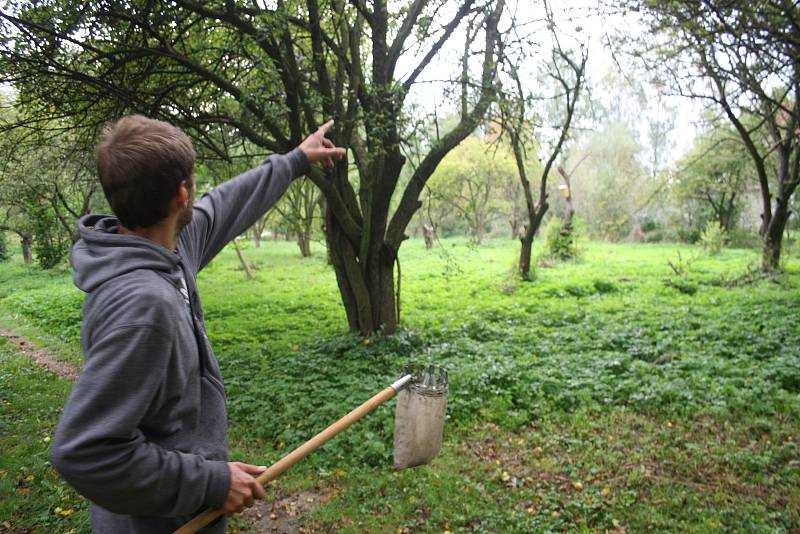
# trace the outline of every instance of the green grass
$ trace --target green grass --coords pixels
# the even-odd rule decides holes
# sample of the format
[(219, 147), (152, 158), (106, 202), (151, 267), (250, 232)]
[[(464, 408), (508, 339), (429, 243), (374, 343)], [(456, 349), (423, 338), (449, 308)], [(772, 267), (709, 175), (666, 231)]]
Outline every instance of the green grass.
[(19, 334), (24, 336), (40, 345), (45, 345), (51, 348), (55, 357), (79, 368), (82, 363), (80, 348), (80, 323), (82, 315), (81, 308), (83, 297), (71, 282), (70, 272), (64, 268), (47, 271), (13, 262), (0, 263), (0, 327), (12, 328)]
[(64, 484), (49, 463), (49, 443), (54, 431), (60, 409), (67, 400), (70, 387), (68, 382), (35, 366), (28, 358), (17, 353), (17, 348), (5, 339), (0, 338), (0, 525), (7, 521), (11, 526), (10, 531), (22, 533), (30, 529), (35, 532), (89, 532), (86, 501)]
[[(430, 361), (446, 366), (452, 375), (444, 454), (432, 467), (397, 473), (390, 472), (394, 405), (385, 406), (285, 475), (281, 489), (323, 487), (335, 495), (309, 517), (307, 525), (317, 530), (348, 532), (504, 532), (640, 530), (703, 532), (793, 532), (800, 529), (800, 326), (800, 259), (787, 253), (783, 275), (766, 279), (749, 271), (760, 260), (756, 251), (733, 248), (710, 258), (694, 247), (670, 244), (634, 245), (587, 243), (578, 261), (537, 268), (534, 282), (524, 283), (513, 276), (518, 244), (498, 239), (478, 248), (455, 238), (428, 252), (419, 241), (409, 241), (401, 248), (403, 329), (396, 337), (365, 340), (343, 333), (345, 322), (335, 281), (319, 246), (315, 258), (301, 259), (294, 244), (267, 242), (259, 250), (248, 246), (244, 252), (257, 267), (258, 280), (247, 282), (232, 250), (225, 250), (199, 277), (208, 326), (228, 386), (232, 455), (259, 464), (272, 462), (390, 382), (405, 362)], [(0, 320), (23, 326), (46, 342), (61, 342), (68, 353), (77, 351), (81, 297), (66, 272), (46, 273), (6, 263), (0, 272)]]

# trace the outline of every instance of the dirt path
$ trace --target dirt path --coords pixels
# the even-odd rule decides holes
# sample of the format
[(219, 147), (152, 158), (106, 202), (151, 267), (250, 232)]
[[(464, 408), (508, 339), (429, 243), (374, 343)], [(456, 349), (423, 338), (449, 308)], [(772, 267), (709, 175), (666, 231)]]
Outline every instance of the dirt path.
[(243, 515), (250, 525), (250, 532), (261, 534), (304, 534), (314, 532), (303, 527), (303, 516), (327, 501), (335, 494), (336, 490), (328, 488), (314, 488), (308, 490), (290, 493), (282, 493), (273, 500), (257, 501), (253, 507), (245, 511)]
[(15, 344), (20, 352), (30, 357), (33, 362), (42, 367), (72, 382), (76, 381), (79, 375), (79, 370), (70, 364), (57, 360), (49, 350), (37, 347), (28, 340), (22, 336), (18, 335), (12, 331), (4, 328), (0, 328), (0, 336), (8, 339)]

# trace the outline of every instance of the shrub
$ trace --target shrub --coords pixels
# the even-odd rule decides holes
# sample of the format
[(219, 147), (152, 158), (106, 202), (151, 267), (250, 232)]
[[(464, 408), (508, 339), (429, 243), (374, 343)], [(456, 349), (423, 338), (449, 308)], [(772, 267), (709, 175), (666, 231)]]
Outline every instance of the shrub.
[(545, 229), (545, 253), (547, 256), (561, 260), (566, 260), (575, 258), (578, 253), (575, 225), (565, 226), (558, 217), (553, 217), (548, 223)]
[(62, 341), (76, 343), (80, 342), (80, 330), (82, 315), (83, 294), (72, 285), (45, 287), (41, 289), (28, 289), (15, 292), (3, 301), (4, 306), (13, 310), (32, 324), (41, 328), (54, 337)]
[(41, 208), (32, 213), (32, 220), (35, 233), (33, 248), (37, 261), (42, 269), (51, 269), (63, 261), (69, 253), (71, 242), (62, 229), (52, 211), (46, 208)]
[(717, 221), (709, 221), (706, 227), (700, 235), (700, 241), (702, 246), (709, 255), (715, 255), (719, 253), (726, 244), (727, 236), (726, 232)]

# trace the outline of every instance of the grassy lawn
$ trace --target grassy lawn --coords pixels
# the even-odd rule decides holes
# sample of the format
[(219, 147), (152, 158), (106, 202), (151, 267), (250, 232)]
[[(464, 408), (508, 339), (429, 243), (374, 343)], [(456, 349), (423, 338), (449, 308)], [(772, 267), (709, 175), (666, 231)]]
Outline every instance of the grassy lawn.
[[(247, 282), (232, 249), (224, 251), (199, 277), (209, 330), (228, 388), (233, 457), (261, 464), (271, 463), (393, 380), (405, 362), (435, 362), (450, 369), (451, 388), (443, 454), (431, 467), (395, 473), (390, 470), (394, 405), (383, 407), (287, 474), (271, 491), (274, 497), (300, 491), (326, 496), (305, 518), (306, 530), (340, 532), (637, 532), (646, 530), (684, 532), (798, 532), (800, 524), (800, 259), (788, 253), (783, 276), (763, 279), (749, 271), (760, 259), (754, 250), (726, 250), (713, 258), (688, 245), (587, 243), (579, 261), (538, 268), (534, 282), (522, 283), (513, 276), (518, 244), (500, 239), (477, 248), (457, 239), (444, 241), (431, 252), (414, 239), (401, 248), (403, 330), (393, 337), (364, 339), (343, 333), (345, 321), (333, 275), (319, 246), (315, 258), (301, 259), (294, 244), (267, 242), (259, 250), (246, 245), (245, 254), (257, 266), (258, 280)], [(8, 343), (0, 347), (0, 531), (5, 520), (20, 532), (87, 532), (85, 504), (59, 482), (47, 463), (47, 438), (69, 390), (68, 383), (29, 366)], [(0, 325), (13, 325), (72, 363), (79, 362), (80, 295), (66, 271), (45, 273), (12, 263), (0, 265)], [(253, 531), (247, 520), (237, 520), (232, 531)]]
[(22, 533), (27, 532), (89, 532), (87, 506), (85, 500), (63, 483), (49, 463), (49, 443), (57, 421), (58, 413), (69, 395), (70, 383), (37, 367), (25, 356), (19, 354), (16, 346), (0, 337), (0, 532)]

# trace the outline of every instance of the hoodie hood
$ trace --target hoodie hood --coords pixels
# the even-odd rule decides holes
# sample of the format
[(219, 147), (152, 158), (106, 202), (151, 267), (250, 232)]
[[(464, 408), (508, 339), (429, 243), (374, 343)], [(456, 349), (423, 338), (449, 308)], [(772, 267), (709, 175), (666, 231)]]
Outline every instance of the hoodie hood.
[(80, 238), (73, 246), (70, 259), (73, 270), (73, 276), (76, 286), (84, 292), (89, 292), (111, 279), (135, 270), (142, 269), (161, 271), (177, 283), (180, 274), (174, 272), (180, 261), (179, 255), (156, 243), (143, 237), (118, 233), (120, 224), (116, 217), (97, 215), (86, 215), (79, 220), (78, 227)]

